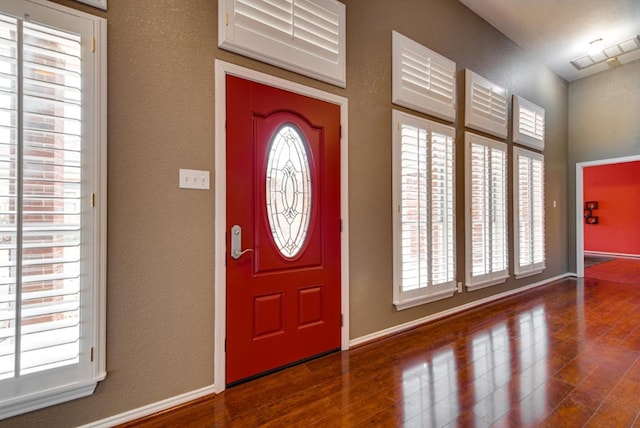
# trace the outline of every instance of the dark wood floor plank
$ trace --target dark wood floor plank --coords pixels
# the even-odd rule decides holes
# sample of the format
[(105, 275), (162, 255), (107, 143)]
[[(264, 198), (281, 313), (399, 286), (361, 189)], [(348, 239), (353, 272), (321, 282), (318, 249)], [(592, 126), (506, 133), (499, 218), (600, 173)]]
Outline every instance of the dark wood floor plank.
[[(224, 427), (283, 426), (338, 427), (402, 426), (411, 427), (569, 427), (640, 426), (640, 279), (633, 274), (640, 271), (640, 261), (626, 262), (606, 266), (609, 262), (596, 265), (598, 278), (567, 279), (381, 340), (304, 363), (228, 389), (219, 395), (207, 397), (169, 411), (123, 425), (129, 427)], [(615, 281), (602, 279), (608, 268), (614, 272)]]

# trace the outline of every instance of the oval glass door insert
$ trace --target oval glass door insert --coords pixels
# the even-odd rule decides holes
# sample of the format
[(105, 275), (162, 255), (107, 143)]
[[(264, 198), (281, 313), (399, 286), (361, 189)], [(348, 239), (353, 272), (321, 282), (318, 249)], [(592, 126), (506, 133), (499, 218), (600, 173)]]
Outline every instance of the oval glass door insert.
[(293, 258), (298, 254), (304, 243), (308, 232), (311, 209), (312, 197), (311, 177), (307, 145), (300, 133), (294, 126), (288, 124), (281, 127), (273, 137), (268, 155), (266, 175), (266, 202), (267, 216), (274, 241), (281, 254), (287, 258)]

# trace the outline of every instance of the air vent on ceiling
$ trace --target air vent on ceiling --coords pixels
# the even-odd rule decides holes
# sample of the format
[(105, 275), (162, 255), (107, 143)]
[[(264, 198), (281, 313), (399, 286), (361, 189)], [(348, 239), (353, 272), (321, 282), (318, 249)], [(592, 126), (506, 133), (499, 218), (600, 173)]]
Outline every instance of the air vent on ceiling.
[(613, 59), (616, 59), (623, 55), (640, 49), (640, 35), (639, 35), (608, 47), (597, 53), (592, 55), (586, 55), (570, 62), (577, 70), (583, 70), (594, 65), (606, 62)]

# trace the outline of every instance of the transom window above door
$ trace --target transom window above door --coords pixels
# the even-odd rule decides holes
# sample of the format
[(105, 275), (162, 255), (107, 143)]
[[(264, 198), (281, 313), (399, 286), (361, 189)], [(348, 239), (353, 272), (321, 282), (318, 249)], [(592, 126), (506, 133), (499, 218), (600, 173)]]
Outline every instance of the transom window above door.
[(218, 43), (219, 47), (262, 61), (341, 87), (346, 87), (346, 6), (336, 0), (220, 0), (218, 4), (219, 28)]

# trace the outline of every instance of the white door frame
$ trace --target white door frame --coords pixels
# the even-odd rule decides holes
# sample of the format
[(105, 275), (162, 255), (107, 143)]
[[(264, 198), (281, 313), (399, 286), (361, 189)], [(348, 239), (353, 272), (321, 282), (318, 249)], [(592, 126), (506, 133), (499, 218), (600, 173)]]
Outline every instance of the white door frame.
[(226, 386), (226, 358), (225, 347), (226, 323), (226, 196), (226, 76), (231, 75), (335, 104), (340, 106), (341, 133), (340, 148), (340, 193), (340, 213), (342, 221), (341, 246), (341, 311), (343, 315), (343, 322), (341, 330), (341, 349), (346, 350), (349, 346), (349, 243), (348, 188), (348, 100), (344, 97), (319, 90), (219, 60), (215, 60), (215, 200), (215, 221), (214, 264), (215, 268), (214, 285), (214, 393), (222, 392)]
[(583, 208), (584, 202), (583, 194), (584, 192), (583, 171), (585, 167), (597, 166), (637, 161), (640, 161), (640, 155), (615, 158), (576, 163), (576, 250), (576, 274), (578, 278), (584, 277), (584, 225)]

